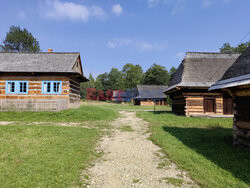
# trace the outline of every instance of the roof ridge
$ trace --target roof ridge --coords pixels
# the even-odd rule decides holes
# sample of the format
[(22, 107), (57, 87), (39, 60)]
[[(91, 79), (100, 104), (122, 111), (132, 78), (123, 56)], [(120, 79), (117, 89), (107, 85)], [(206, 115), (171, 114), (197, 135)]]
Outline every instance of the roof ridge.
[(229, 53), (215, 52), (204, 52), (198, 51), (200, 52), (196, 51), (188, 51), (190, 52), (186, 52), (186, 54), (190, 53), (194, 53), (207, 54), (224, 54), (222, 55), (226, 54), (224, 55), (230, 55), (234, 54), (238, 55), (241, 53)]
[(0, 52), (0, 53), (4, 54), (4, 53), (8, 54), (6, 53), (13, 54), (80, 54), (80, 52)]

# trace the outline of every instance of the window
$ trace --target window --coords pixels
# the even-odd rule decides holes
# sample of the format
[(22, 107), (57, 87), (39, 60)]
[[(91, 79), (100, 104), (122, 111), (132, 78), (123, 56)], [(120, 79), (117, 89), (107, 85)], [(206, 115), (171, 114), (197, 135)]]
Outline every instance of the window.
[(6, 94), (11, 94), (11, 93), (15, 94), (13, 93), (18, 94), (27, 94), (28, 92), (28, 81), (6, 81)]
[(61, 94), (61, 92), (62, 88), (61, 90), (62, 82), (60, 81), (43, 81), (42, 84), (42, 93), (45, 94)]

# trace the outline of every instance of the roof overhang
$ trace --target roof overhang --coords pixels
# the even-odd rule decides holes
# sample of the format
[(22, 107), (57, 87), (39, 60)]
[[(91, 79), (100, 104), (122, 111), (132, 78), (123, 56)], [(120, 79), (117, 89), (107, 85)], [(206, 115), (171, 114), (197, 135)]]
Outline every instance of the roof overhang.
[(80, 80), (78, 81), (85, 82), (89, 81), (88, 79), (81, 74), (76, 72), (9, 72), (1, 71), (0, 73), (11, 73), (23, 75), (25, 74), (25, 75), (29, 74), (36, 75), (34, 74), (43, 75), (49, 75), (47, 74), (54, 75), (68, 75), (76, 78)]
[(202, 89), (207, 89), (215, 82), (201, 82), (197, 83), (193, 82), (181, 82), (183, 83), (176, 84), (169, 87), (165, 90), (163, 91), (166, 95), (167, 94), (177, 91), (175, 90), (180, 90), (182, 88), (187, 88)]
[(238, 86), (250, 84), (250, 74), (245, 75), (241, 76), (228, 79), (224, 80), (222, 80), (218, 81), (209, 88), (209, 91), (214, 90), (222, 89), (227, 88), (236, 87)]
[(89, 80), (81, 74), (79, 73), (69, 73), (70, 76), (71, 74), (71, 76), (76, 78), (80, 80), (80, 82), (88, 82)]

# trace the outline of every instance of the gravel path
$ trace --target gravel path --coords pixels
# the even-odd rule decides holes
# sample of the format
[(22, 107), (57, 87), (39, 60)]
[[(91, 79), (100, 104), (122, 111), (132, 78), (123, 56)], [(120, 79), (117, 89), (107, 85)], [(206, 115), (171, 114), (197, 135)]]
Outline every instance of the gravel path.
[(187, 177), (186, 173), (176, 168), (176, 165), (167, 160), (160, 151), (160, 148), (152, 143), (148, 138), (149, 136), (147, 123), (141, 119), (137, 118), (135, 112), (120, 111), (122, 116), (112, 123), (114, 130), (110, 136), (105, 136), (101, 141), (98, 150), (104, 151), (104, 155), (97, 161), (95, 165), (86, 172), (90, 177), (87, 187), (101, 188), (143, 187), (158, 188), (165, 187), (197, 187), (192, 180)]

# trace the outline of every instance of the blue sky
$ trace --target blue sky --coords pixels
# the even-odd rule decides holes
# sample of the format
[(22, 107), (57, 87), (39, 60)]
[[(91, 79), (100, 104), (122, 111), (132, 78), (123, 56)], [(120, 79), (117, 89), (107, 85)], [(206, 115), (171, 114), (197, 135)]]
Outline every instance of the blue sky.
[[(123, 65), (127, 63), (140, 64), (145, 71), (148, 68), (154, 63), (166, 66), (168, 70), (173, 66), (178, 67), (184, 55), (187, 51), (218, 51), (224, 42), (228, 42), (233, 45), (237, 45), (248, 31), (250, 31), (250, 0), (21, 0), (2, 0), (0, 4), (1, 9), (0, 14), (0, 40), (2, 41), (11, 25), (19, 25), (26, 28), (39, 40), (42, 51), (46, 51), (50, 48), (57, 52), (69, 52), (76, 51), (81, 53), (82, 62), (84, 71), (87, 75), (91, 72), (95, 76), (104, 72), (109, 72), (112, 67), (121, 69)], [(244, 38), (243, 42), (250, 40), (250, 34)]]

